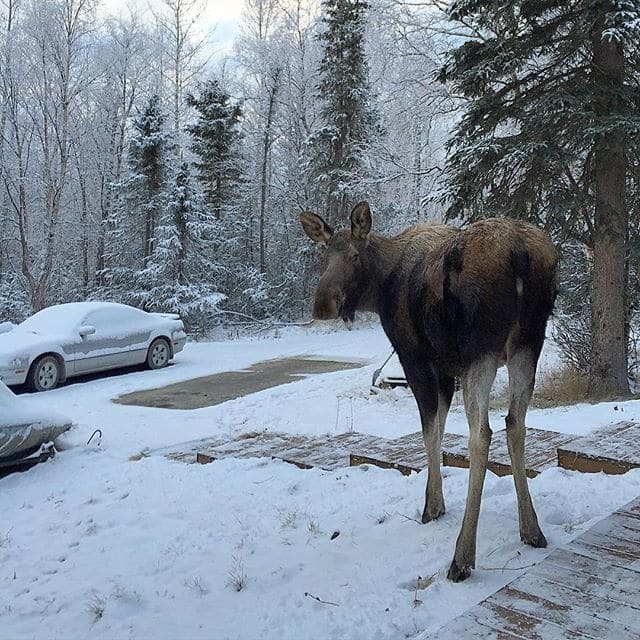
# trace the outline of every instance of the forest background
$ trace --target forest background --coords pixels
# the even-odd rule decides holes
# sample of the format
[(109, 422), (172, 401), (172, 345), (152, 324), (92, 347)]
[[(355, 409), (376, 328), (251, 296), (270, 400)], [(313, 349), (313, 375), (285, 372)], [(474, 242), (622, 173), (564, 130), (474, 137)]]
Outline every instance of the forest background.
[(459, 224), (490, 215), (509, 215), (533, 221), (551, 234), (562, 251), (560, 293), (553, 330), (567, 362), (588, 379), (590, 395), (626, 394), (637, 370), (638, 312), (638, 139), (640, 135), (640, 2), (636, 0), (506, 1), (312, 0), (246, 0), (233, 46), (222, 49), (203, 25), (210, 8), (204, 0), (160, 0), (119, 5), (93, 0), (2, 0), (0, 46), (0, 319), (17, 322), (47, 305), (88, 298), (122, 301), (149, 310), (178, 311), (194, 336), (206, 336), (216, 327), (296, 321), (308, 316), (322, 253), (304, 238), (297, 218), (301, 210), (316, 210), (333, 226), (345, 225), (352, 205), (363, 198), (371, 202), (377, 232), (391, 234), (417, 222), (449, 220)]

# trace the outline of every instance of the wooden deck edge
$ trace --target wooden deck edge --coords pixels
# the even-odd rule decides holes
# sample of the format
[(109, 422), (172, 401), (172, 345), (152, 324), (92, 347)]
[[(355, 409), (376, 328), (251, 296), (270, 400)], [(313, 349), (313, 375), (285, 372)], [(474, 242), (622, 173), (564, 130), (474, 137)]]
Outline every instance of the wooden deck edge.
[(357, 454), (349, 453), (349, 466), (359, 466), (365, 464), (369, 464), (386, 469), (393, 469), (398, 471), (404, 475), (409, 475), (413, 472), (420, 472), (421, 469), (402, 464), (379, 459), (361, 454)]
[(315, 466), (311, 464), (290, 458), (282, 457), (275, 455), (271, 455), (271, 459), (276, 460), (280, 460), (288, 464), (291, 464), (303, 470), (309, 470), (315, 468), (327, 470), (319, 464)]
[[(469, 467), (469, 460), (468, 456), (456, 453), (449, 452), (445, 450), (442, 453), (444, 466), (463, 468), (468, 469)], [(512, 467), (508, 464), (488, 460), (487, 469), (500, 477), (512, 475)], [(534, 478), (541, 474), (539, 470), (528, 468), (526, 468), (526, 473), (527, 477)]]
[[(640, 566), (638, 562), (638, 540), (635, 519), (640, 516), (640, 496), (617, 509), (571, 541), (554, 549), (546, 558), (526, 569), (523, 573), (434, 632), (419, 637), (444, 639), (471, 638), (494, 640), (515, 637), (525, 639), (540, 638), (587, 638), (610, 639), (623, 637), (630, 640), (639, 637), (637, 588), (640, 583)], [(620, 528), (625, 529), (630, 519), (634, 534), (624, 538), (629, 551), (618, 543), (622, 538), (616, 537)]]
[(602, 472), (612, 475), (616, 475), (623, 474), (634, 468), (640, 468), (640, 465), (605, 457), (595, 457), (559, 447), (557, 450), (557, 462), (559, 467), (569, 470), (579, 471), (585, 473), (598, 473)]
[(197, 452), (196, 455), (196, 463), (201, 464), (208, 464), (213, 462), (217, 459), (216, 458), (210, 455), (201, 452)]

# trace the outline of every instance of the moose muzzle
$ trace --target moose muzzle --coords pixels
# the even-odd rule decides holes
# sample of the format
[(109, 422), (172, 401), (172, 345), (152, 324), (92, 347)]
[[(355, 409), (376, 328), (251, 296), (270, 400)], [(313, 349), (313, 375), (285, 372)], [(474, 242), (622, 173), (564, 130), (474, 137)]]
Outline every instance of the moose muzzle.
[(332, 320), (341, 317), (345, 299), (344, 295), (340, 289), (335, 287), (323, 287), (321, 282), (318, 287), (316, 294), (314, 305), (313, 314), (314, 319), (321, 320)]

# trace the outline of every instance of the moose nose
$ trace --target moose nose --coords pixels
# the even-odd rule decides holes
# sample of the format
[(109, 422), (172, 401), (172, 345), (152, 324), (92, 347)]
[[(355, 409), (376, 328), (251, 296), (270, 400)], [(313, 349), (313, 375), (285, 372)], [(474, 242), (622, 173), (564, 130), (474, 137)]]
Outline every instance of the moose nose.
[(336, 289), (330, 291), (326, 291), (322, 293), (318, 292), (315, 299), (313, 314), (314, 319), (322, 320), (338, 319), (340, 310), (344, 301), (344, 297), (340, 291)]

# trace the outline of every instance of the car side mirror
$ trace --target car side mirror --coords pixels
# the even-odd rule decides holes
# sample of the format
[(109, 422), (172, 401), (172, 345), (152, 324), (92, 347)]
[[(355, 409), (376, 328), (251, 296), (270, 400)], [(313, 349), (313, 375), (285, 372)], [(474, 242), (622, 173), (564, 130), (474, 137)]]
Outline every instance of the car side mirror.
[(82, 338), (86, 337), (87, 336), (95, 334), (96, 330), (94, 326), (84, 325), (79, 327), (79, 333)]

